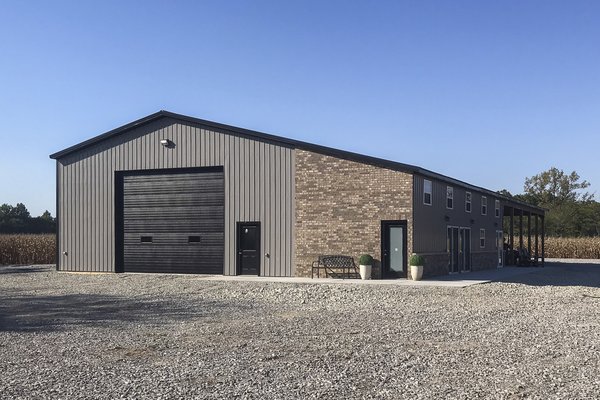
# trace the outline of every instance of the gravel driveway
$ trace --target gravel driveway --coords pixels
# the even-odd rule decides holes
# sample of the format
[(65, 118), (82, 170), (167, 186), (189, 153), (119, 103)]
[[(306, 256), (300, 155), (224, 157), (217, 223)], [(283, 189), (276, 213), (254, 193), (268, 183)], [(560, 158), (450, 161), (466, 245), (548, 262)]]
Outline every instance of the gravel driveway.
[(116, 274), (90, 275), (58, 273), (47, 267), (0, 267), (0, 395), (3, 399), (162, 398), (338, 398), (463, 398), (540, 398), (600, 398), (600, 266), (566, 266), (518, 277), (518, 281), (453, 288), (207, 281), (197, 276)]

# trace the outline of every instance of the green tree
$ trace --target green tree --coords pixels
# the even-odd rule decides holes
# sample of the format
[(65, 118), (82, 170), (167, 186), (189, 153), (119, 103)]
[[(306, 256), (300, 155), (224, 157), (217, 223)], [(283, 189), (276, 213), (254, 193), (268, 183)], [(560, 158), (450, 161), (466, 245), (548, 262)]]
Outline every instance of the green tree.
[(600, 235), (600, 203), (596, 202), (593, 195), (585, 190), (591, 185), (574, 171), (569, 174), (553, 167), (546, 171), (525, 179), (524, 193), (513, 195), (507, 190), (502, 190), (497, 193), (510, 198), (539, 206), (547, 209), (545, 223), (546, 233), (550, 236), (595, 236)]
[(39, 218), (43, 220), (51, 222), (55, 221), (55, 219), (48, 210), (45, 210), (45, 211)]
[(17, 203), (14, 207), (8, 204), (3, 204), (0, 208), (0, 225), (3, 227), (2, 231), (9, 232), (11, 231), (15, 232), (19, 232), (24, 231), (26, 227), (28, 222), (31, 217), (29, 212), (25, 206), (25, 205), (21, 203)]
[(51, 233), (56, 231), (56, 219), (47, 210), (39, 217), (32, 218), (29, 212), (23, 203), (18, 203), (14, 206), (7, 204), (2, 204), (0, 207), (0, 233)]
[(541, 173), (525, 179), (524, 190), (524, 195), (529, 197), (535, 204), (548, 207), (576, 202), (584, 202), (593, 200), (593, 194), (586, 192), (581, 192), (590, 186), (589, 182), (580, 180), (580, 176), (574, 171), (568, 174), (563, 171), (553, 167), (548, 170)]

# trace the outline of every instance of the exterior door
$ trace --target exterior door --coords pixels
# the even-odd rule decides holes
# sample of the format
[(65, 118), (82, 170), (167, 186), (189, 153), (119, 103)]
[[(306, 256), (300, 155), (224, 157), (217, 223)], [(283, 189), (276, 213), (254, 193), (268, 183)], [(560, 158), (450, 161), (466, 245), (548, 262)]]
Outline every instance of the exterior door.
[(461, 236), (462, 239), (461, 243), (462, 263), (462, 267), (461, 271), (466, 272), (471, 271), (471, 232), (470, 228), (460, 228)]
[(223, 274), (224, 266), (224, 176), (221, 168), (201, 168), (197, 169), (150, 170), (119, 172), (116, 176), (116, 230), (115, 234), (117, 266), (117, 272)]
[(449, 257), (449, 273), (457, 273), (460, 271), (459, 266), (459, 228), (448, 226), (447, 229), (447, 249)]
[(237, 227), (237, 275), (260, 275), (260, 248), (260, 222), (238, 222)]
[(498, 256), (497, 254), (498, 260), (498, 268), (502, 268), (504, 264), (504, 237), (503, 232), (502, 230), (498, 230), (497, 232), (496, 230), (496, 245)]
[(447, 226), (447, 249), (449, 257), (449, 272), (452, 273), (467, 272), (471, 270), (471, 233), (470, 228)]
[(406, 221), (382, 221), (381, 239), (382, 249), (382, 277), (387, 278), (398, 278), (407, 276), (407, 225)]

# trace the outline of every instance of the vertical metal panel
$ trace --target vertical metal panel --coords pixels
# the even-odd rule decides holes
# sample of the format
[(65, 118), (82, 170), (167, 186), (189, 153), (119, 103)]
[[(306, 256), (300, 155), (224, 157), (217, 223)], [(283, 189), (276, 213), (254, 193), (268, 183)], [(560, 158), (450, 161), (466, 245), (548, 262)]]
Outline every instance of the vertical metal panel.
[[(270, 241), (269, 246), (273, 253), (270, 259), (270, 263), (273, 267), (277, 264), (276, 249), (276, 223), (275, 216), (277, 213), (277, 206), (275, 201), (276, 185), (276, 173), (277, 167), (276, 163), (272, 163), (269, 173), (269, 189), (267, 193), (269, 197), (269, 203), (270, 207), (268, 211), (270, 215), (270, 223), (268, 229)], [(275, 150), (272, 146), (268, 146), (269, 154), (269, 159), (275, 159), (276, 155)]]
[[(225, 205), (225, 274), (235, 275), (236, 245), (235, 226), (238, 221), (261, 221), (261, 252), (271, 256), (262, 258), (261, 275), (272, 276), (293, 276), (294, 178), (294, 149), (213, 130), (168, 118), (163, 118), (106, 140), (86, 149), (68, 155), (58, 160), (57, 181), (59, 227), (58, 232), (59, 244), (60, 270), (115, 272), (115, 210), (114, 171), (210, 166), (224, 166)], [(160, 145), (160, 139), (170, 139), (176, 146), (170, 150)]]

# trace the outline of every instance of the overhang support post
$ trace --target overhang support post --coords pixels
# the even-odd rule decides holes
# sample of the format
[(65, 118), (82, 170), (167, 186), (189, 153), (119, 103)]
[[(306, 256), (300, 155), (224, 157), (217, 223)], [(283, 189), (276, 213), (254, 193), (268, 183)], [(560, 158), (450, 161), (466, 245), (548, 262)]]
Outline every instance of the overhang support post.
[(539, 237), (538, 222), (539, 217), (536, 213), (535, 216), (535, 260), (537, 264), (539, 254), (538, 247), (538, 235)]
[(509, 238), (509, 255), (510, 265), (514, 265), (515, 260), (514, 259), (514, 212), (514, 207), (511, 207), (510, 217)]
[(541, 231), (542, 229), (541, 238), (541, 251), (542, 263), (542, 267), (546, 266), (545, 265), (545, 216), (541, 216)]
[(521, 209), (519, 213), (519, 250), (520, 252), (523, 247), (523, 210)]
[(532, 252), (531, 243), (531, 212), (528, 212), (527, 224), (528, 226), (527, 236), (528, 254), (531, 259)]

